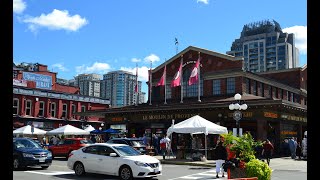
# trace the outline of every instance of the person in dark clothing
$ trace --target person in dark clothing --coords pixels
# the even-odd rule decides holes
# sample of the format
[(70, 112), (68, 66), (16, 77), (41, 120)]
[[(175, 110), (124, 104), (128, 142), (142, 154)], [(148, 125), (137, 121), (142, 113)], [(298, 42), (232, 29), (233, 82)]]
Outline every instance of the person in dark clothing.
[(215, 149), (215, 154), (217, 159), (216, 162), (216, 177), (219, 178), (219, 173), (222, 168), (222, 176), (223, 178), (224, 176), (224, 169), (222, 167), (222, 164), (226, 162), (224, 161), (227, 160), (228, 154), (225, 146), (223, 146), (223, 142), (219, 142)]
[(268, 166), (270, 163), (270, 159), (271, 159), (274, 148), (274, 147), (271, 142), (267, 139), (264, 143), (263, 145), (262, 156), (263, 154), (266, 159), (267, 161)]
[(159, 153), (159, 143), (158, 136), (155, 134), (153, 134), (153, 138), (152, 142), (154, 147), (155, 153), (155, 155), (158, 155)]
[(90, 140), (94, 143), (96, 143), (96, 139), (94, 135), (92, 135)]
[(302, 151), (301, 147), (301, 143), (299, 142), (298, 141), (296, 150), (296, 154), (298, 157), (300, 161), (302, 154), (301, 156), (302, 152), (301, 149)]

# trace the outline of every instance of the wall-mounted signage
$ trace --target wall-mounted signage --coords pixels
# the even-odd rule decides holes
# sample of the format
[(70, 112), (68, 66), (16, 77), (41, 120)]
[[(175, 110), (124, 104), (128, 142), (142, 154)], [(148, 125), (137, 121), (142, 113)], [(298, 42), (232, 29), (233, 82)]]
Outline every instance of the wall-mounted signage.
[(36, 82), (36, 88), (44, 89), (48, 89), (51, 90), (52, 88), (52, 77), (47, 75), (37, 74), (35, 73), (23, 72), (23, 80), (32, 81)]
[(274, 118), (278, 118), (278, 114), (270, 112), (264, 112), (264, 117)]
[(159, 114), (157, 115), (146, 115), (142, 116), (142, 119), (145, 120), (153, 120), (168, 119), (186, 119), (196, 115), (199, 115), (197, 114)]
[(23, 80), (13, 79), (13, 85), (27, 87), (27, 81)]

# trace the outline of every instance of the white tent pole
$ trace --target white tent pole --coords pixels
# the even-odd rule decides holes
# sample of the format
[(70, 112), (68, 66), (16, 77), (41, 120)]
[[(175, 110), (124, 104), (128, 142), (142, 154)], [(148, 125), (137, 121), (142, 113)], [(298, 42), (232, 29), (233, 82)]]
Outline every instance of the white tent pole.
[(207, 152), (207, 135), (205, 133), (205, 155), (206, 159), (208, 159)]

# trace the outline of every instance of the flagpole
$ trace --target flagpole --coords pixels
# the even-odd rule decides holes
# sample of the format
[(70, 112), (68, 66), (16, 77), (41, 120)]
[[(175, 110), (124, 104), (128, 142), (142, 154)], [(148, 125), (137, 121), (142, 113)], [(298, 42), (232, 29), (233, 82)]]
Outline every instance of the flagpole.
[[(180, 103), (183, 103), (183, 71), (181, 67), (180, 80), (181, 94), (181, 99)], [(183, 55), (181, 55), (181, 62), (180, 62), (182, 66), (183, 62)]]
[(165, 100), (164, 104), (167, 104), (166, 99), (166, 61), (165, 64), (165, 66), (164, 70), (165, 68), (164, 77), (164, 94)]
[(149, 82), (150, 80), (149, 85), (149, 94), (150, 96), (149, 105), (152, 105), (151, 101), (152, 95), (151, 97), (152, 87), (152, 61), (150, 61), (150, 69), (149, 73), (150, 71), (149, 76)]
[(138, 104), (138, 63), (136, 63), (136, 87), (137, 85), (136, 92), (136, 107)]
[(198, 79), (199, 77), (198, 82), (198, 102), (201, 102), (200, 97), (200, 63), (201, 65), (200, 60), (200, 52), (198, 52), (199, 58), (198, 56), (199, 60), (198, 73)]

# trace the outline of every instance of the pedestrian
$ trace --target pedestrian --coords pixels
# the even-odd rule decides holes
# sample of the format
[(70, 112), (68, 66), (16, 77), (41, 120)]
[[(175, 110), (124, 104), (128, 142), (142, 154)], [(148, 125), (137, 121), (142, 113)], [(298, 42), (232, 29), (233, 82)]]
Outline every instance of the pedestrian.
[(219, 173), (221, 169), (222, 169), (222, 177), (224, 177), (224, 167), (223, 169), (222, 166), (223, 162), (224, 164), (226, 159), (227, 161), (228, 155), (227, 150), (225, 146), (224, 146), (222, 141), (220, 141), (217, 145), (215, 149), (215, 154), (217, 159), (216, 162), (216, 178), (219, 178)]
[(302, 150), (301, 143), (299, 142), (297, 142), (296, 155), (297, 155), (299, 160), (301, 160), (301, 155), (302, 157), (301, 153), (302, 155)]
[(56, 135), (54, 135), (54, 137), (52, 139), (52, 143), (53, 145), (57, 145), (59, 142), (59, 137), (58, 139)]
[(155, 134), (153, 134), (153, 138), (152, 143), (153, 146), (155, 151), (155, 155), (158, 155), (159, 153), (159, 145), (158, 136)]
[(164, 135), (163, 136), (163, 137), (160, 141), (160, 147), (163, 158), (164, 159), (165, 159), (167, 148), (168, 150), (168, 145), (170, 141), (170, 139)]
[(136, 135), (134, 134), (132, 134), (132, 138), (136, 138)]
[(91, 136), (91, 141), (94, 143), (96, 143), (96, 139), (94, 135)]
[(264, 143), (263, 146), (262, 152), (262, 156), (264, 156), (266, 158), (268, 166), (269, 164), (270, 166), (270, 160), (272, 157), (273, 152), (274, 148), (274, 147), (271, 142), (267, 139)]
[(148, 145), (148, 140), (146, 134), (143, 134), (143, 135), (142, 139), (144, 144), (147, 145)]
[(297, 143), (294, 138), (293, 136), (289, 141), (288, 144), (289, 142), (289, 147), (291, 154), (291, 158), (294, 159), (296, 158), (296, 151)]

